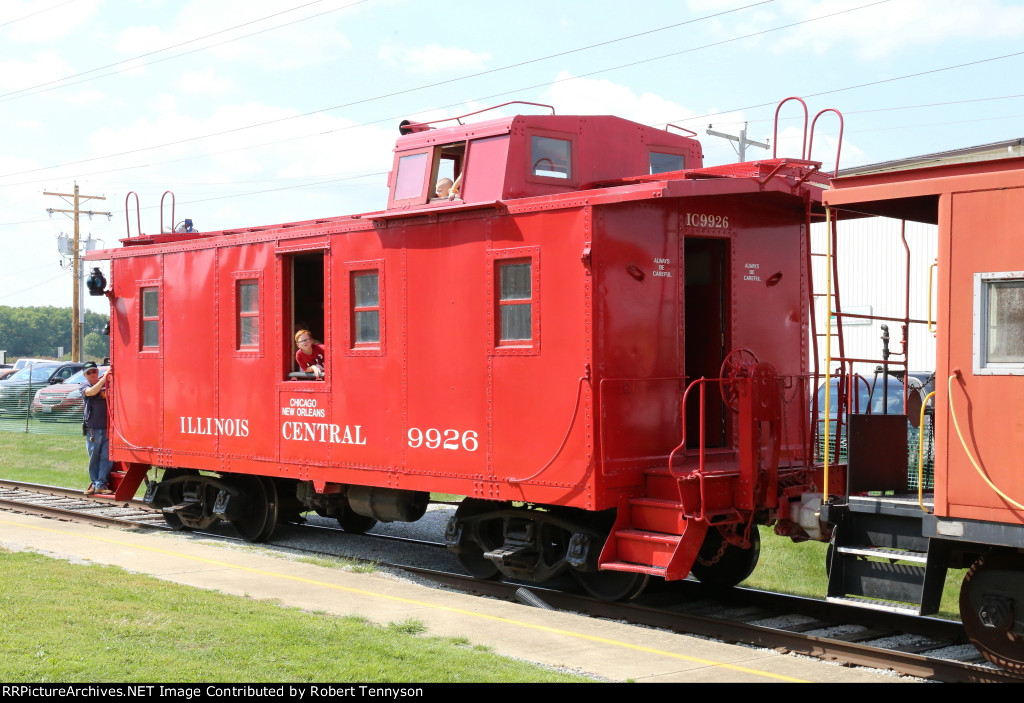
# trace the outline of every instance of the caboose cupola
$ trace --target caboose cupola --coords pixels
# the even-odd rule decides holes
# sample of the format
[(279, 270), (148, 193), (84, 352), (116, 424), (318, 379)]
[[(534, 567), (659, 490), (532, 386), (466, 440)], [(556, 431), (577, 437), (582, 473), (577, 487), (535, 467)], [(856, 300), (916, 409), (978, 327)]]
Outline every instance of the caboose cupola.
[(434, 123), (402, 121), (389, 183), (388, 210), (415, 210), (491, 204), (511, 199), (579, 191), (625, 178), (702, 167), (700, 143), (689, 137), (643, 126), (613, 116), (556, 116), (551, 106), (538, 106), (551, 110), (551, 114), (513, 116), (466, 124), (462, 120), (476, 113), (440, 121), (457, 125), (434, 127)]

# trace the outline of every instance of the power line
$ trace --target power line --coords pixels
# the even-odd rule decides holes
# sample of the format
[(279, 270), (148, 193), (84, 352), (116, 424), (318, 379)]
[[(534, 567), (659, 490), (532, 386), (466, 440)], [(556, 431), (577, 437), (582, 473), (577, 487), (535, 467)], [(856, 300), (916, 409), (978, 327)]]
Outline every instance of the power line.
[[(871, 7), (881, 3), (870, 3), (870, 4), (852, 8), (828, 15), (823, 16), (785, 25), (771, 29), (753, 33), (715, 43), (693, 48), (656, 57), (609, 68), (602, 69), (578, 76), (571, 77), (552, 82), (548, 82), (525, 88), (521, 88), (516, 91), (508, 91), (514, 92), (550, 85), (555, 82), (560, 82), (568, 80), (573, 80), (605, 72), (660, 59), (705, 48), (743, 39), (773, 31), (789, 28), (794, 26), (811, 22), (844, 13), (866, 8)], [(987, 58), (955, 65), (933, 69), (875, 81), (814, 93), (807, 97), (811, 97), (840, 92), (846, 90), (850, 90), (883, 83), (891, 82), (954, 69), (1017, 56), (1024, 53), (1024, 52), (1018, 52), (1000, 56)], [(251, 145), (247, 146), (215, 153), (227, 153), (231, 151), (242, 151), (296, 140), (308, 138), (359, 127), (386, 121), (387, 120), (380, 120), (372, 122), (351, 125), (333, 130), (317, 132), (318, 133), (297, 136), (253, 146)], [(581, 51), (596, 46), (602, 46), (615, 41), (621, 41), (631, 37), (634, 37), (660, 30), (666, 28), (658, 28), (652, 30), (622, 38), (580, 48), (565, 52), (549, 55), (552, 56), (560, 56), (577, 51)], [(501, 68), (479, 73), (452, 80), (460, 80), (512, 67), (543, 60), (547, 57), (538, 58)], [(105, 173), (113, 171), (127, 170), (152, 166), (153, 164), (144, 164), (146, 165), (132, 166), (96, 172), (97, 173)], [(164, 161), (159, 163), (172, 163), (180, 161), (192, 160), (198, 158), (207, 158), (210, 154), (200, 156), (184, 157), (183, 158)], [(749, 106), (742, 108), (736, 108), (729, 111), (737, 111), (769, 106), (775, 103), (764, 103), (757, 105)], [(485, 100), (491, 97), (495, 97), (508, 95), (508, 92), (504, 92), (483, 98), (476, 98), (476, 100)], [(691, 120), (706, 118), (708, 115), (694, 117), (678, 118), (677, 119)], [(146, 147), (137, 151), (159, 148), (168, 145), (159, 145), (152, 147)], [(904, 107), (884, 108), (893, 110), (898, 109), (908, 109), (915, 106), (902, 106)], [(298, 115), (283, 119), (294, 119), (298, 117), (307, 116), (314, 113), (306, 113), (303, 115)], [(46, 170), (50, 168), (56, 168), (60, 166), (70, 164), (60, 164), (58, 165), (34, 170)], [(730, 12), (748, 8), (762, 3), (757, 3), (754, 5), (750, 5), (730, 11)], [(231, 131), (238, 131), (238, 129), (247, 129), (254, 126), (262, 126), (263, 125), (253, 125), (253, 126), (240, 128)], [(95, 157), (98, 159), (121, 155), (124, 154), (117, 154), (104, 157)], [(987, 100), (1002, 99), (1004, 98), (985, 98), (977, 100)], [(933, 103), (930, 105), (946, 105), (952, 103)], [(431, 84), (428, 86), (423, 86), (412, 90), (416, 90), (438, 84)], [(191, 141), (206, 137), (196, 137), (185, 141)], [(207, 136), (217, 136), (227, 132), (220, 132), (214, 135), (204, 135)], [(667, 27), (674, 27), (684, 23), (678, 23)], [(243, 197), (244, 194), (237, 196), (224, 196), (227, 197)], [(336, 109), (345, 106), (338, 106), (327, 110)], [(687, 23), (691, 23), (700, 20), (691, 20)], [(955, 101), (958, 102), (973, 102), (971, 101)], [(1003, 96), (1007, 98), (1016, 96)], [(271, 122), (277, 122), (282, 120), (275, 120)], [(170, 144), (176, 144), (181, 142), (174, 142)], [(859, 111), (861, 112), (872, 112), (870, 111)], [(387, 118), (393, 120), (398, 118)], [(371, 98), (367, 100), (372, 100), (376, 98)], [(271, 123), (261, 123), (265, 125)], [(80, 162), (70, 162), (74, 164)], [(29, 223), (35, 221), (25, 221)], [(10, 175), (19, 175), (17, 174), (7, 174)], [(852, 115), (857, 113), (848, 113)], [(133, 152), (124, 152), (128, 154)], [(20, 172), (24, 174), (29, 172)], [(711, 113), (714, 114), (722, 114), (720, 113)], [(463, 103), (455, 103), (457, 105)]]
[[(117, 66), (129, 64), (140, 59), (190, 44), (286, 14), (325, 1), (323, 0), (313, 0), (295, 7), (172, 45), (141, 54), (134, 57), (91, 69), (50, 81), (6, 93), (0, 95), (0, 103), (75, 85), (122, 72), (119, 70), (73, 82), (66, 81)], [(150, 62), (150, 65), (185, 56), (195, 53), (309, 20), (367, 2), (370, 0), (357, 0), (350, 4), (245, 35), (183, 53)], [(54, 86), (57, 82), (63, 84)]]
[(71, 3), (74, 0), (66, 0), (66, 1), (48, 8), (34, 12), (12, 20), (0, 24), (0, 28), (8, 26), (40, 14), (54, 10)]
[[(776, 0), (762, 0), (753, 4), (711, 14), (692, 20), (665, 26), (639, 33), (582, 47), (463, 76), (392, 92), (290, 116), (207, 134), (126, 151), (17, 172), (0, 175), (6, 177), (30, 173), (136, 153), (224, 135), (279, 123), (313, 115), (328, 112), (427, 89), (518, 67), (595, 48), (664, 30), (722, 16), (775, 1)], [(625, 65), (594, 72), (587, 75), (629, 66), (717, 45), (725, 42), (713, 44)], [(505, 95), (546, 85), (545, 83), (498, 94)], [(817, 20), (822, 17), (790, 24), (776, 29), (782, 29)], [(879, 0), (856, 9), (884, 3), (891, 0)], [(853, 10), (845, 10), (833, 14), (842, 14)], [(755, 36), (766, 32), (759, 32), (748, 36)], [(494, 96), (487, 96), (476, 100), (487, 99)], [(361, 124), (350, 127), (365, 126)], [(777, 30), (764, 30), (768, 32)]]
[(10, 298), (43, 285), (50, 283), (66, 276), (69, 272), (65, 271), (55, 277), (20, 290), (0, 295), (0, 299)]

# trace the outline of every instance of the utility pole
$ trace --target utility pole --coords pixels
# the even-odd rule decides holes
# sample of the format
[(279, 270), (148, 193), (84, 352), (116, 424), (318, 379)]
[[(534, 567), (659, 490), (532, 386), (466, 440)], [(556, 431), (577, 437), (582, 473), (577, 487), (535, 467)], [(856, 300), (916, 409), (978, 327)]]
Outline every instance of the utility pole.
[(710, 123), (706, 132), (709, 135), (727, 139), (731, 141), (738, 142), (738, 156), (741, 163), (746, 161), (746, 149), (747, 145), (753, 145), (764, 149), (768, 149), (770, 145), (746, 139), (746, 123), (744, 123), (744, 127), (740, 132), (739, 137), (732, 135), (715, 131), (711, 129)]
[(80, 282), (81, 276), (79, 216), (84, 213), (90, 216), (101, 215), (112, 216), (110, 212), (81, 211), (80, 206), (81, 201), (90, 199), (105, 200), (105, 196), (96, 196), (80, 195), (79, 186), (75, 182), (73, 194), (44, 192), (44, 195), (56, 196), (64, 198), (73, 198), (73, 209), (60, 209), (48, 208), (47, 212), (51, 215), (55, 212), (73, 214), (74, 226), (74, 231), (72, 247), (73, 267), (73, 300), (72, 323), (72, 361), (81, 361), (82, 357), (81, 341), (82, 342), (80, 313), (81, 307)]

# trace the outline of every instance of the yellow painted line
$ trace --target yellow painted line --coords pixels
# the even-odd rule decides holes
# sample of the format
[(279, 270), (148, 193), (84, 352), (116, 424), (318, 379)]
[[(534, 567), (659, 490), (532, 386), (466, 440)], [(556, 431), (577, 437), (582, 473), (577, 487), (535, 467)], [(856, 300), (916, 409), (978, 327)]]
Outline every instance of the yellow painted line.
[(0, 520), (0, 524), (92, 540), (181, 558), (214, 566), (238, 570), (264, 576), (302, 583), (369, 597), (443, 611), (573, 638), (675, 659), (741, 672), (792, 683), (808, 683), (808, 681), (796, 678), (736, 665), (723, 663), (629, 643), (527, 622), (465, 610), (458, 608), (343, 586), (287, 574), (282, 574), (205, 558), (179, 552), (102, 537), (31, 525), (27, 525)]

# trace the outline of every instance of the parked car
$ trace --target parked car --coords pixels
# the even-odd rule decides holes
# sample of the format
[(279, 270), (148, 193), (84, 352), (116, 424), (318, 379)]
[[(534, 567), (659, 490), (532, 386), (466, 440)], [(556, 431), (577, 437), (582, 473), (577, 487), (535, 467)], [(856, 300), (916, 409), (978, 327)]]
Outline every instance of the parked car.
[[(36, 392), (31, 405), (31, 416), (42, 421), (77, 423), (82, 423), (84, 418), (84, 404), (81, 384), (87, 382), (83, 371), (79, 371), (63, 382), (43, 387)], [(99, 366), (100, 377), (107, 372), (108, 366)]]
[[(849, 412), (867, 414), (902, 414), (904, 410), (902, 372), (892, 372), (887, 376), (883, 376), (880, 371), (877, 375), (857, 377), (855, 381), (856, 396), (852, 397)], [(934, 374), (923, 372), (909, 372), (911, 393), (918, 392), (922, 401), (934, 388)], [(837, 390), (838, 379), (834, 377), (830, 379), (829, 416), (836, 417), (838, 410)], [(817, 396), (818, 422), (823, 421), (825, 400), (824, 382), (818, 388)]]
[(64, 382), (83, 367), (83, 362), (51, 362), (34, 364), (24, 368), (0, 385), (0, 418), (23, 417), (28, 413), (30, 404), (37, 390), (42, 387)]
[[(849, 413), (870, 414), (904, 414), (904, 406), (902, 372), (890, 372), (890, 376), (883, 376), (880, 369), (877, 374), (859, 377), (855, 380), (856, 394), (851, 391)], [(916, 469), (907, 475), (910, 488), (916, 488), (919, 438), (923, 437), (925, 447), (924, 458), (924, 484), (926, 489), (932, 488), (934, 430), (930, 410), (934, 405), (930, 400), (923, 428), (916, 428), (921, 416), (908, 417), (907, 433), (908, 449), (908, 466)], [(838, 379), (833, 377), (830, 381), (829, 414), (830, 446), (838, 445), (840, 463), (847, 460), (846, 420), (837, 438), (836, 434), (836, 420), (838, 409), (837, 389)], [(934, 374), (925, 372), (909, 372), (910, 394), (917, 394), (921, 401), (934, 390)], [(816, 454), (820, 459), (824, 452), (825, 384), (821, 383), (817, 392), (817, 445)], [(916, 405), (917, 412), (920, 413), (920, 405)]]
[(49, 364), (55, 364), (60, 362), (53, 360), (26, 358), (21, 358), (16, 361), (14, 365), (16, 369), (20, 370), (30, 365)]
[(8, 379), (20, 370), (12, 367), (8, 368), (0, 369), (0, 382), (4, 381)]

